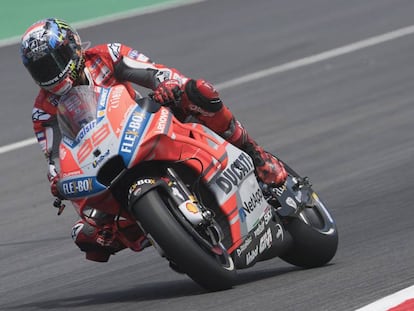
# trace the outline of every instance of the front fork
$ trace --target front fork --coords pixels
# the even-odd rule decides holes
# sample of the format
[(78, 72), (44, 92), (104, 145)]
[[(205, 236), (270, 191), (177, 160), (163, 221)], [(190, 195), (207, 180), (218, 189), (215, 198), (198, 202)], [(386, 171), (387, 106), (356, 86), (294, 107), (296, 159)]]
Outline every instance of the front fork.
[(221, 245), (222, 240), (224, 239), (224, 235), (220, 227), (216, 223), (214, 219), (214, 214), (201, 203), (193, 193), (191, 193), (188, 187), (172, 168), (167, 168), (166, 172), (169, 180), (168, 185), (172, 191), (174, 201), (185, 218), (192, 224), (194, 228), (204, 228), (211, 241), (212, 245)]
[(175, 202), (180, 210), (190, 223), (195, 226), (206, 224), (213, 219), (213, 214), (202, 205), (198, 200), (195, 195), (191, 193), (187, 186), (172, 168), (167, 168), (166, 172), (168, 177), (168, 185), (172, 191), (172, 197)]

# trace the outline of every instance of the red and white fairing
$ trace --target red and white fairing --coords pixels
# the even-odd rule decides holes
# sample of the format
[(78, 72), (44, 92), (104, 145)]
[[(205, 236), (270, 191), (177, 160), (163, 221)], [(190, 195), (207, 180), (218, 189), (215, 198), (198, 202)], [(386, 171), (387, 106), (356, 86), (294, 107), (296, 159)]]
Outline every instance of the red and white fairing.
[[(90, 93), (88, 99), (82, 99), (80, 95), (80, 100), (95, 100), (94, 105), (87, 105), (94, 117), (73, 135), (61, 125), (63, 137), (60, 147), (60, 156), (61, 180), (59, 185), (61, 193), (73, 202), (79, 213), (86, 208), (95, 208), (110, 214), (117, 215), (121, 209), (118, 202), (114, 199), (108, 188), (97, 180), (98, 171), (107, 161), (116, 156), (121, 156), (126, 169), (131, 168), (145, 161), (175, 161), (195, 158), (199, 161), (187, 161), (186, 164), (201, 175), (203, 180), (214, 194), (229, 223), (233, 243), (229, 252), (238, 248), (249, 232), (270, 213), (270, 208), (261, 191), (255, 176), (253, 162), (249, 156), (203, 125), (194, 123), (180, 123), (168, 108), (162, 107), (157, 112), (150, 112), (136, 103), (130, 96), (126, 88), (121, 85), (108, 89), (104, 88), (83, 86), (84, 90)], [(60, 105), (73, 105), (75, 101), (62, 98)], [(67, 119), (64, 113), (58, 114), (59, 124), (64, 124)]]

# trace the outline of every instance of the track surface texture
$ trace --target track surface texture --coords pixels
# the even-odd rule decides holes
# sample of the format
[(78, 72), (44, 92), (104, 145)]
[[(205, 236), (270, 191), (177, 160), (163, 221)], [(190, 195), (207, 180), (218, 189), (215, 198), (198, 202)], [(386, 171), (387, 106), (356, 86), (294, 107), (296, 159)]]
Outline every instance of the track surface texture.
[[(412, 198), (414, 146), (414, 34), (391, 41), (221, 90), (222, 99), (262, 145), (282, 158), (301, 174), (308, 176), (337, 221), (340, 237), (338, 253), (330, 264), (321, 268), (304, 270), (275, 259), (257, 264), (254, 268), (241, 271), (235, 289), (208, 294), (186, 276), (175, 274), (152, 248), (138, 254), (125, 250), (112, 257), (107, 264), (87, 262), (70, 239), (70, 228), (78, 218), (70, 206), (61, 217), (56, 216), (46, 179), (46, 166), (38, 145), (32, 145), (0, 155), (0, 309), (5, 310), (237, 310), (353, 310), (414, 283), (414, 209)], [(80, 30), (81, 37), (94, 43), (122, 42), (138, 49), (157, 61), (176, 68), (194, 78), (202, 77), (217, 85), (249, 73), (280, 65), (408, 26), (413, 23), (414, 2), (410, 0), (305, 0), (295, 1), (273, 0), (210, 0), (196, 4)], [(31, 110), (37, 88), (20, 63), (17, 45), (0, 48), (0, 91), (1, 97), (0, 146), (32, 137)]]

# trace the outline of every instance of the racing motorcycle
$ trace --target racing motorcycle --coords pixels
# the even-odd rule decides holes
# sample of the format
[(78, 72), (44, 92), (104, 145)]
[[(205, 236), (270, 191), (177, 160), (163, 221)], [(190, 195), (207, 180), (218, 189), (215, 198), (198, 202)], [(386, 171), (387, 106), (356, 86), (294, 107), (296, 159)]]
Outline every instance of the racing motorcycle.
[[(111, 88), (77, 86), (60, 99), (58, 106), (58, 121), (62, 134), (59, 152), (60, 162), (60, 180), (58, 187), (63, 196), (72, 202), (79, 215), (89, 224), (99, 227), (98, 214), (110, 215), (115, 219), (111, 229), (115, 237), (132, 250), (141, 252), (143, 238), (153, 246), (175, 271), (186, 274), (197, 283), (207, 290), (214, 291), (231, 288), (236, 283), (236, 270), (252, 267), (257, 262), (277, 257), (293, 265), (306, 268), (318, 267), (326, 264), (335, 256), (338, 243), (338, 234), (336, 224), (322, 201), (313, 189), (308, 178), (303, 178), (287, 165), (288, 177), (283, 186), (271, 188), (259, 183), (255, 175), (253, 162), (248, 154), (234, 146), (200, 123), (179, 122), (170, 108), (159, 105), (150, 96), (133, 99), (122, 84)], [(131, 227), (135, 233), (131, 235)]]

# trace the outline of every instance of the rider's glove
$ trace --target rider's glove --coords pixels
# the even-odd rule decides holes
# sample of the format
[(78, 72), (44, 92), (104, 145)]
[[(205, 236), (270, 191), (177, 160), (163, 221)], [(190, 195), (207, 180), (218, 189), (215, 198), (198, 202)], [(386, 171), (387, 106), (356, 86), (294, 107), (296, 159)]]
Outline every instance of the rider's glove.
[(48, 179), (50, 183), (50, 187), (52, 195), (60, 199), (64, 199), (65, 198), (61, 195), (57, 186), (57, 184), (60, 178), (56, 170), (56, 168), (54, 164), (49, 164), (49, 171), (47, 175)]
[(152, 95), (153, 99), (157, 102), (162, 105), (167, 106), (174, 104), (178, 101), (180, 100), (182, 92), (181, 88), (181, 84), (178, 80), (172, 79), (170, 80), (162, 81), (154, 91)]

